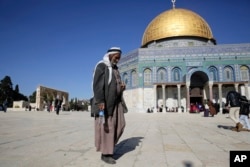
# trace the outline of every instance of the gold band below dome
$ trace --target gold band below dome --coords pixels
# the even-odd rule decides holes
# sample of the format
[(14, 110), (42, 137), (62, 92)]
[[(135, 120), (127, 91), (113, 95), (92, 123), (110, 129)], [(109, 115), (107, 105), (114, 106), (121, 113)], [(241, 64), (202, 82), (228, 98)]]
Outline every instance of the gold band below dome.
[(176, 8), (164, 12), (159, 15), (153, 19), (147, 27), (144, 33), (142, 41), (142, 46), (143, 46), (153, 41), (170, 37), (172, 37), (189, 36), (200, 37), (208, 39), (213, 39), (212, 31), (207, 23), (202, 17), (195, 13), (189, 10), (183, 9), (176, 9)]

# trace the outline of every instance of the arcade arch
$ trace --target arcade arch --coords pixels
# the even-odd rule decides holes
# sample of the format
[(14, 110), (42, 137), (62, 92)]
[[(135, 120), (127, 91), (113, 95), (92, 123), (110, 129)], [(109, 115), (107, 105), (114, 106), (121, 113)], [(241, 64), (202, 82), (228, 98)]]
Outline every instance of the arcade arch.
[(205, 89), (207, 86), (207, 82), (208, 84), (209, 79), (206, 73), (202, 71), (196, 71), (191, 75), (191, 79), (189, 92), (190, 96), (190, 103), (203, 103), (204, 97), (206, 100), (206, 93)]

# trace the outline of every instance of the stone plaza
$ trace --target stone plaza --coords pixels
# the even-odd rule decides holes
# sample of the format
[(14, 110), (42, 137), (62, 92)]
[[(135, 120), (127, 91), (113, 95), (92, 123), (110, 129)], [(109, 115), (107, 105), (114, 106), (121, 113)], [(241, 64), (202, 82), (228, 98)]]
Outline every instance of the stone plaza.
[[(229, 167), (229, 153), (233, 150), (250, 150), (250, 132), (235, 132), (230, 129), (234, 124), (226, 114), (218, 114), (213, 117), (204, 117), (202, 113), (191, 114), (189, 113), (174, 113), (170, 112), (164, 113), (134, 113), (130, 112), (125, 115), (126, 121), (126, 127), (124, 133), (116, 147), (114, 156), (118, 163), (112, 166), (129, 167), (150, 167), (154, 166), (161, 167)], [(82, 167), (86, 166), (91, 167), (98, 167), (111, 166), (101, 161), (100, 157), (101, 153), (95, 151), (94, 142), (94, 124), (89, 112), (61, 112), (57, 116), (55, 112), (37, 111), (6, 111), (8, 113), (0, 112), (0, 167)]]

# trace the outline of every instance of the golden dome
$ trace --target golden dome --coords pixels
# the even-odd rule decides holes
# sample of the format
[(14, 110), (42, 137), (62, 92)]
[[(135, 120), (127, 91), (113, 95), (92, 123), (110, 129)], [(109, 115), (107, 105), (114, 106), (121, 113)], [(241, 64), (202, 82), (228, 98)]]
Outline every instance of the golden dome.
[(145, 30), (142, 41), (142, 46), (143, 46), (153, 41), (155, 41), (171, 37), (177, 37), (184, 36), (199, 37), (214, 40), (213, 37), (212, 32), (209, 26), (205, 20), (202, 17), (195, 13), (189, 10), (183, 9), (179, 9), (173, 8), (175, 9), (168, 10), (160, 14), (152, 20)]

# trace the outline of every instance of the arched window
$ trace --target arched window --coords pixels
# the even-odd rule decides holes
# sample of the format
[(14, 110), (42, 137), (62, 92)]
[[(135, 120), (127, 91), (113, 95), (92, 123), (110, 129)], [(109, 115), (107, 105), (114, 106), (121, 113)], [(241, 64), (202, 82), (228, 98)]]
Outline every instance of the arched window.
[(131, 80), (132, 86), (133, 87), (135, 87), (137, 84), (137, 74), (135, 70), (134, 69), (131, 73), (131, 77), (132, 75), (131, 79), (132, 81)]
[(233, 75), (233, 71), (231, 67), (225, 67), (224, 70), (224, 80), (227, 81), (233, 81), (233, 77), (234, 79)]
[(152, 73), (150, 69), (145, 69), (144, 72), (144, 85), (150, 85), (151, 83), (151, 75)]
[(249, 68), (246, 66), (241, 66), (240, 69), (241, 80), (244, 81), (249, 81)]
[(166, 70), (164, 68), (160, 68), (157, 73), (157, 82), (165, 82), (166, 80)]
[(174, 68), (172, 72), (173, 81), (180, 81), (180, 69), (178, 68)]
[(128, 74), (126, 73), (124, 73), (122, 79), (125, 83), (127, 87), (129, 86), (128, 79)]
[(218, 81), (218, 71), (216, 67), (210, 67), (209, 70), (210, 75), (214, 78), (212, 78), (213, 80), (214, 81)]

